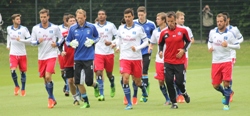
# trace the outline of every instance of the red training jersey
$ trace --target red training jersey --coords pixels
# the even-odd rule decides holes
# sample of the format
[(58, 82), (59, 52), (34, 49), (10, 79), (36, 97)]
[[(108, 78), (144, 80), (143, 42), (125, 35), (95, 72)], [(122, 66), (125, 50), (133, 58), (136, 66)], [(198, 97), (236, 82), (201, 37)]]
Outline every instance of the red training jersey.
[[(74, 52), (75, 52), (74, 48), (70, 47), (67, 46), (65, 41), (64, 46), (64, 50), (66, 53), (66, 55), (64, 57), (64, 67), (67, 67), (65, 68), (69, 67), (73, 67), (74, 65)], [(68, 29), (67, 31), (63, 33), (63, 35), (65, 38), (68, 34)]]
[(160, 51), (162, 51), (163, 47), (161, 48), (160, 46), (164, 46), (164, 43), (166, 46), (164, 54), (164, 62), (171, 64), (184, 64), (186, 58), (185, 53), (181, 58), (177, 58), (176, 56), (178, 53), (179, 52), (178, 49), (182, 49), (187, 50), (187, 49), (190, 44), (190, 38), (189, 38), (187, 30), (185, 28), (177, 27), (176, 25), (176, 28), (172, 30), (171, 30), (168, 28), (167, 28), (161, 32), (159, 40), (159, 42)]

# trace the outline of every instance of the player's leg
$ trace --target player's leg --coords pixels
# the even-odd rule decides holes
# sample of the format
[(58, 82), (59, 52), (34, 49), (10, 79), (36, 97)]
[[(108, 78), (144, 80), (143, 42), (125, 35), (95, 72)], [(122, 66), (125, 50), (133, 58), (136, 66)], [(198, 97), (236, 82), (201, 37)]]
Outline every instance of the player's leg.
[(223, 109), (224, 110), (229, 110), (229, 108), (230, 96), (232, 92), (230, 84), (232, 75), (232, 62), (226, 62), (228, 63), (223, 63), (222, 73), (223, 77), (224, 92), (225, 98), (225, 103)]
[(152, 54), (147, 54), (143, 55), (143, 71), (141, 72), (143, 72), (142, 76), (142, 80), (144, 83), (147, 89), (147, 93), (149, 94), (149, 88), (150, 84), (148, 78), (148, 71), (150, 63), (151, 55)]
[(86, 93), (86, 88), (84, 86), (84, 82), (86, 77), (85, 76), (83, 69), (83, 61), (75, 61), (74, 67), (75, 67), (74, 77), (75, 83), (75, 84), (78, 88), (81, 95), (82, 100), (83, 98), (84, 103), (82, 107), (80, 108), (88, 108), (90, 107), (88, 97)]
[(64, 68), (65, 74), (65, 78), (67, 79), (68, 83), (69, 89), (72, 95), (74, 100), (73, 104), (75, 105), (79, 105), (80, 99), (78, 93), (76, 91), (76, 85), (75, 87), (73, 76), (74, 78), (74, 68), (72, 67), (66, 67), (68, 68)]
[(21, 81), (22, 85), (21, 90), (21, 96), (25, 96), (26, 94), (25, 88), (26, 82), (26, 78), (27, 64), (27, 57), (25, 56), (20, 56), (19, 61), (19, 68), (21, 72)]
[(103, 73), (104, 67), (105, 57), (106, 56), (102, 55), (95, 54), (94, 65), (94, 70), (96, 75), (96, 79), (98, 84), (98, 86), (100, 93), (99, 93), (94, 96), (98, 97), (98, 101), (104, 101), (104, 84)]
[(185, 64), (180, 64), (176, 65), (173, 65), (175, 70), (175, 73), (176, 81), (175, 81), (177, 86), (180, 90), (182, 94), (185, 99), (186, 103), (189, 103), (190, 102), (190, 98), (188, 94), (187, 93), (186, 89), (185, 88), (185, 83), (186, 71), (184, 65)]
[[(236, 62), (236, 58), (232, 58), (232, 72), (233, 70), (234, 65)], [(230, 102), (234, 101), (233, 100), (234, 91), (232, 90), (232, 93), (230, 95)], [(230, 84), (231, 90), (232, 88), (233, 80), (232, 81), (231, 79)]]
[[(211, 77), (212, 75), (211, 79), (212, 77), (212, 84), (215, 90), (216, 90), (222, 94), (222, 95), (224, 99), (224, 90), (222, 86), (219, 84), (222, 82), (221, 77), (222, 79), (222, 74), (220, 70), (221, 64), (212, 64)], [(223, 100), (222, 102), (224, 102)]]
[(45, 72), (45, 79), (44, 77), (45, 83), (49, 97), (49, 103), (48, 108), (53, 108), (57, 103), (54, 96), (53, 91), (54, 84), (52, 80), (52, 74), (54, 74), (55, 73), (54, 68), (55, 68), (56, 58), (49, 58), (51, 59), (47, 59), (45, 65), (46, 65)]
[(171, 108), (173, 109), (177, 109), (178, 107), (176, 100), (176, 93), (174, 85), (174, 68), (172, 64), (164, 63), (164, 70), (165, 68), (164, 72), (165, 82), (167, 86), (168, 91), (170, 99), (170, 100), (172, 103), (172, 104)]
[(142, 61), (140, 60), (134, 60), (132, 63), (131, 67), (132, 67), (131, 73), (133, 76), (133, 80), (134, 80), (136, 85), (140, 88), (141, 88), (142, 92), (142, 100), (143, 102), (147, 102), (148, 98), (147, 99), (148, 95), (146, 88), (147, 86), (142, 80), (141, 82), (142, 73), (141, 75), (142, 69)]
[(114, 54), (109, 54), (111, 55), (106, 55), (105, 57), (105, 61), (104, 65), (106, 72), (108, 78), (110, 82), (111, 91), (110, 92), (110, 96), (113, 97), (115, 96), (115, 85), (114, 80), (115, 82), (115, 76), (114, 78), (112, 71), (113, 73), (114, 61)]
[(20, 88), (18, 82), (18, 78), (16, 73), (16, 69), (18, 65), (18, 56), (10, 55), (10, 64), (11, 76), (15, 86), (14, 91), (14, 95), (18, 95), (19, 93)]
[(170, 105), (171, 103), (170, 98), (169, 98), (167, 90), (164, 79), (164, 63), (160, 63), (156, 62), (155, 65), (156, 72), (155, 79), (157, 79), (159, 83), (159, 87), (165, 99), (166, 100), (164, 104), (166, 105)]
[(61, 76), (65, 83), (64, 88), (63, 86), (63, 91), (65, 94), (65, 96), (69, 96), (69, 89), (68, 85), (67, 80), (65, 77), (64, 64), (64, 60), (63, 56), (59, 55), (58, 54), (58, 59), (61, 73)]
[(125, 110), (129, 110), (132, 109), (131, 96), (131, 94), (129, 84), (129, 77), (131, 73), (131, 61), (127, 60), (120, 60), (120, 72), (122, 76), (122, 80), (121, 84), (122, 82), (122, 86), (124, 93), (124, 94), (128, 103), (125, 109)]

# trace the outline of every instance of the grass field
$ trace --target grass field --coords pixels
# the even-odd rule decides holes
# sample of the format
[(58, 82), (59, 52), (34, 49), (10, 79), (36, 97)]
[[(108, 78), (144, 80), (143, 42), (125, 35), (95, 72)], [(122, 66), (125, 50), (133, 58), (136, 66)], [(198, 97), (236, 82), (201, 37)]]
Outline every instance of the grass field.
[[(56, 73), (53, 77), (54, 83), (54, 93), (58, 104), (52, 109), (47, 109), (47, 94), (42, 79), (38, 78), (37, 57), (37, 48), (35, 47), (27, 46), (28, 60), (27, 85), (26, 86), (27, 93), (25, 97), (18, 96), (14, 96), (13, 92), (14, 86), (12, 79), (10, 75), (8, 56), (8, 52), (3, 45), (0, 45), (0, 112), (0, 116), (56, 116), (54, 115), (63, 116), (74, 116), (78, 115), (89, 116), (97, 116), (95, 115), (104, 116), (157, 116), (167, 115), (186, 116), (214, 116), (212, 115), (221, 116), (223, 115), (232, 116), (238, 115), (245, 116), (249, 115), (249, 110), (248, 106), (250, 102), (249, 98), (250, 94), (249, 90), (250, 86), (250, 63), (249, 57), (250, 53), (250, 42), (245, 42), (241, 44), (241, 49), (237, 51), (237, 60), (233, 74), (233, 90), (235, 91), (234, 100), (231, 104), (230, 111), (223, 111), (222, 108), (221, 98), (222, 98), (221, 94), (212, 88), (210, 76), (211, 54), (207, 52), (207, 46), (204, 44), (193, 44), (189, 51), (189, 65), (187, 73), (187, 90), (191, 98), (191, 102), (188, 104), (184, 103), (179, 105), (179, 109), (175, 110), (170, 109), (170, 106), (163, 106), (164, 99), (159, 89), (158, 82), (153, 78), (155, 69), (154, 66), (155, 52), (153, 53), (149, 73), (150, 81), (151, 85), (149, 99), (147, 103), (139, 103), (133, 107), (134, 109), (130, 111), (124, 110), (125, 106), (122, 104), (123, 96), (124, 95), (119, 81), (120, 80), (118, 64), (118, 55), (116, 55), (114, 74), (116, 78), (116, 86), (117, 90), (115, 98), (109, 98), (109, 82), (105, 80), (105, 89), (106, 101), (100, 102), (94, 97), (93, 88), (89, 87), (87, 89), (87, 93), (89, 97), (91, 107), (87, 109), (80, 109), (79, 106), (73, 106), (73, 101), (72, 96), (66, 98), (61, 90), (64, 84), (60, 76), (58, 64), (56, 68)], [(20, 85), (20, 74), (18, 73), (19, 78), (18, 79)], [(138, 94), (139, 96), (141, 94), (140, 90)]]

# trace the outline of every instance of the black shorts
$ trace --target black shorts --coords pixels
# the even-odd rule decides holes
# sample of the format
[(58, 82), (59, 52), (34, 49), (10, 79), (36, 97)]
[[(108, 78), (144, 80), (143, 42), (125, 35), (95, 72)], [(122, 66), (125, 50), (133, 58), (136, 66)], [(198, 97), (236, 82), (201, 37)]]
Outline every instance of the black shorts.
[(165, 79), (166, 81), (170, 81), (172, 82), (174, 81), (174, 77), (176, 78), (175, 82), (182, 83), (186, 82), (185, 81), (185, 76), (186, 72), (185, 69), (184, 64), (174, 64), (164, 63), (164, 73)]
[(81, 61), (77, 60), (79, 61), (75, 61), (74, 60), (75, 64), (74, 66), (75, 70), (74, 74), (75, 84), (83, 84), (84, 81), (87, 85), (87, 86), (91, 86), (93, 83), (94, 72), (93, 67), (93, 60), (83, 61)]
[(150, 63), (151, 58), (151, 54), (146, 54), (142, 56), (143, 60), (143, 74), (148, 74), (148, 71)]
[(68, 79), (69, 78), (73, 78), (74, 76), (74, 68), (72, 67), (68, 67), (64, 68), (65, 73), (65, 77)]

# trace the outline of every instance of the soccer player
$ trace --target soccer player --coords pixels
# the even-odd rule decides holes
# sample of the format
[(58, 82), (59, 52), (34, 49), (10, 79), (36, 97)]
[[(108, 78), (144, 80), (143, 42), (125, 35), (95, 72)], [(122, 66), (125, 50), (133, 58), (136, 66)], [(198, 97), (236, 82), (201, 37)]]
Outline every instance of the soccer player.
[(170, 98), (172, 104), (171, 108), (173, 109), (177, 109), (178, 107), (176, 100), (176, 92), (174, 86), (174, 76), (175, 78), (175, 83), (180, 90), (181, 90), (182, 94), (184, 97), (186, 102), (188, 103), (190, 102), (190, 98), (187, 93), (185, 87), (185, 69), (184, 65), (186, 57), (185, 58), (185, 53), (188, 49), (191, 41), (188, 35), (187, 29), (176, 26), (176, 16), (175, 12), (171, 11), (167, 13), (167, 22), (168, 28), (162, 31), (160, 35), (159, 42), (159, 55), (161, 59), (163, 56), (163, 51), (164, 45), (168, 46), (165, 48), (164, 57), (164, 69), (165, 82), (166, 82)]
[[(217, 28), (214, 29), (210, 31), (208, 45), (208, 49), (212, 54), (212, 67), (211, 72), (212, 84), (214, 88), (218, 91), (222, 93), (223, 97), (222, 103), (224, 104), (223, 110), (229, 110), (229, 105), (230, 95), (232, 92), (230, 85), (231, 78), (232, 74), (232, 66), (231, 49), (240, 49), (240, 46), (238, 40), (237, 40), (232, 32), (226, 28), (227, 17), (224, 15), (220, 13), (221, 14), (218, 14), (216, 18), (217, 24)], [(223, 81), (224, 88), (220, 85)]]
[(83, 9), (79, 9), (76, 11), (76, 15), (77, 23), (71, 26), (66, 40), (66, 44), (71, 47), (75, 48), (74, 59), (74, 65), (75, 69), (74, 76), (75, 84), (78, 88), (82, 98), (84, 101), (84, 105), (80, 108), (89, 108), (90, 104), (87, 96), (85, 87), (83, 83), (83, 81), (85, 82), (87, 86), (93, 86), (95, 91), (95, 97), (98, 97), (99, 95), (98, 83), (94, 83), (93, 81), (93, 77), (94, 69), (93, 71), (94, 65), (93, 67), (94, 54), (95, 50), (94, 45), (98, 42), (99, 38), (98, 32), (93, 24), (86, 22), (86, 11), (82, 10)]
[[(63, 46), (63, 52), (62, 50), (61, 55), (64, 59), (64, 65), (63, 63), (65, 73), (65, 77), (67, 80), (71, 94), (73, 95), (74, 102), (72, 103), (75, 105), (79, 105), (80, 99), (79, 94), (77, 92), (77, 88), (74, 84), (74, 78), (73, 80), (74, 74), (74, 48), (70, 47), (67, 46), (65, 42)], [(70, 26), (76, 23), (76, 20), (74, 15), (68, 14), (66, 18), (67, 26), (68, 26), (67, 28), (69, 29)], [(68, 29), (62, 33), (65, 38), (65, 40), (68, 34)]]
[[(156, 27), (154, 22), (147, 19), (146, 16), (147, 15), (146, 8), (143, 6), (139, 6), (137, 10), (138, 17), (139, 18), (134, 20), (135, 24), (137, 24), (143, 27), (147, 36), (147, 38), (151, 38), (152, 33), (153, 31)], [(150, 62), (151, 57), (151, 53), (152, 52), (148, 53), (148, 46), (144, 48), (140, 51), (142, 51), (143, 65), (142, 80), (145, 84), (147, 89), (148, 94), (149, 92), (149, 85), (150, 87), (148, 80), (148, 70)], [(137, 104), (137, 87), (135, 83), (133, 82), (134, 91), (133, 100), (133, 104)], [(142, 96), (140, 99), (141, 103), (143, 101)]]
[[(124, 93), (128, 103), (125, 109), (126, 110), (128, 110), (132, 109), (131, 94), (130, 96), (129, 78), (131, 74), (133, 78), (133, 81), (134, 79), (136, 85), (142, 89), (142, 94), (144, 103), (145, 102), (147, 102), (147, 98), (148, 96), (145, 85), (141, 80), (142, 74), (142, 56), (141, 49), (147, 46), (148, 46), (148, 39), (145, 32), (144, 31), (143, 27), (142, 27), (138, 25), (133, 22), (134, 16), (134, 11), (129, 8), (124, 11), (124, 17), (126, 24), (122, 26), (119, 27), (117, 35), (118, 35), (118, 39), (115, 43), (118, 47), (119, 45), (120, 53), (120, 72), (122, 76), (122, 80), (121, 81)], [(143, 41), (142, 45), (141, 41)]]
[[(69, 96), (69, 88), (67, 82), (67, 80), (64, 73), (64, 68), (63, 63), (64, 65), (64, 59), (61, 55), (59, 51), (58, 58), (59, 64), (61, 72), (61, 76), (65, 83), (64, 88), (63, 86), (63, 91), (65, 95), (65, 96)], [(64, 23), (60, 25), (59, 26), (60, 31), (63, 33), (67, 32), (69, 27), (67, 23), (66, 19), (69, 14), (67, 13), (66, 12), (63, 16), (63, 21)]]
[(11, 75), (15, 85), (14, 91), (14, 95), (18, 96), (20, 88), (18, 82), (18, 78), (16, 73), (16, 69), (19, 65), (19, 69), (21, 73), (21, 81), (22, 85), (21, 90), (21, 96), (25, 96), (26, 94), (25, 88), (26, 80), (27, 63), (26, 52), (25, 43), (23, 42), (27, 41), (24, 39), (28, 39), (30, 38), (30, 34), (28, 30), (25, 26), (20, 25), (21, 23), (21, 15), (19, 14), (14, 14), (10, 17), (12, 18), (13, 25), (7, 27), (7, 49), (10, 50), (10, 54), (9, 52), (10, 58), (10, 63)]
[[(191, 38), (191, 43), (195, 42), (194, 41), (194, 38), (192, 32), (190, 28), (184, 25), (185, 20), (185, 16), (184, 12), (178, 11), (176, 13), (176, 20), (177, 26), (179, 26), (185, 28), (187, 30), (190, 40)], [(182, 103), (186, 102), (185, 101), (183, 95), (182, 97), (182, 93), (181, 93), (179, 88), (177, 87), (176, 86), (177, 96), (178, 94), (177, 98), (177, 102)], [(185, 66), (185, 70), (187, 70), (188, 64), (188, 52), (189, 51), (185, 52), (186, 57), (184, 65)]]
[[(236, 37), (236, 39), (238, 39), (239, 44), (243, 42), (244, 40), (244, 39), (238, 28), (235, 26), (230, 25), (230, 16), (228, 12), (223, 12), (222, 14), (227, 16), (227, 20), (226, 25), (228, 30), (232, 31)], [(232, 49), (231, 50), (232, 63), (233, 67), (236, 62), (236, 51)], [(234, 101), (233, 100), (233, 97), (234, 91), (232, 90), (232, 93), (230, 95), (230, 102)], [(230, 83), (231, 89), (232, 89), (232, 80)]]
[(115, 96), (115, 86), (114, 79), (115, 79), (112, 73), (113, 72), (114, 60), (114, 50), (110, 47), (112, 46), (107, 46), (106, 47), (105, 42), (111, 42), (113, 37), (116, 37), (117, 29), (114, 24), (106, 20), (107, 14), (106, 16), (106, 11), (102, 10), (99, 10), (97, 20), (98, 18), (98, 22), (94, 24), (98, 32), (100, 38), (98, 42), (96, 43), (95, 48), (95, 49), (94, 70), (96, 75), (96, 78), (98, 83), (100, 94), (100, 95), (98, 98), (99, 101), (103, 101), (105, 100), (104, 93), (104, 83), (103, 70), (105, 69), (107, 76), (110, 82), (111, 91), (110, 92), (110, 96), (113, 97)]
[[(63, 38), (58, 26), (53, 24), (50, 22), (49, 21), (49, 10), (44, 8), (39, 11), (40, 19), (41, 23), (34, 26), (32, 30), (31, 39), (32, 41), (30, 42), (34, 45), (38, 45), (38, 59), (39, 73), (39, 77), (43, 78), (44, 79), (45, 87), (47, 91), (49, 96), (48, 99), (48, 108), (53, 108), (57, 103), (53, 93), (53, 88), (54, 84), (52, 80), (52, 74), (54, 74), (56, 72), (54, 71), (57, 55), (58, 50), (57, 45), (58, 47), (61, 43), (63, 39)], [(55, 41), (58, 39), (58, 42)]]
[[(155, 79), (157, 79), (159, 83), (160, 89), (162, 93), (165, 98), (166, 102), (165, 100), (165, 105), (169, 105), (171, 104), (165, 84), (164, 79), (165, 81), (164, 76), (164, 65), (163, 58), (161, 58), (160, 59), (159, 54), (156, 54), (155, 67), (156, 71), (155, 75)], [(161, 31), (165, 29), (166, 29), (167, 25), (166, 24), (166, 14), (163, 12), (159, 12), (161, 13), (158, 13), (156, 17), (156, 21), (158, 28), (156, 28), (153, 32), (150, 40), (150, 44), (148, 48), (148, 53), (151, 53), (152, 49), (153, 51), (153, 46), (158, 43)], [(157, 53), (159, 52), (159, 48), (157, 52)], [(164, 47), (165, 49), (165, 46)]]

